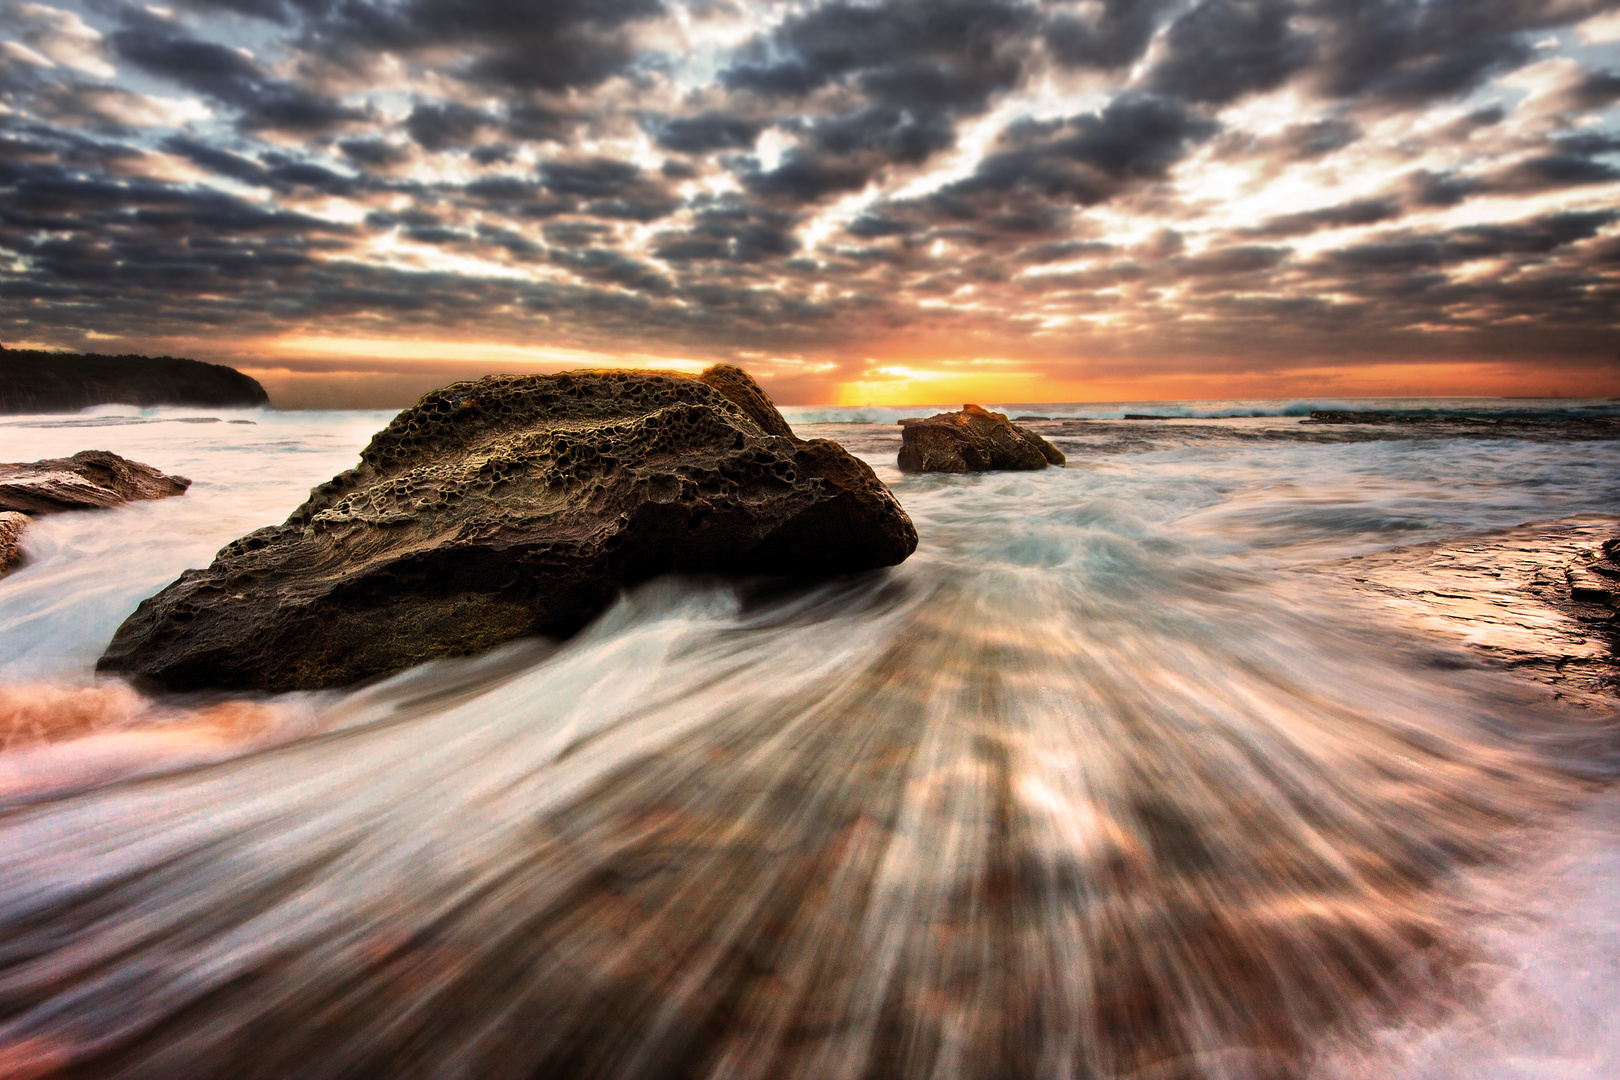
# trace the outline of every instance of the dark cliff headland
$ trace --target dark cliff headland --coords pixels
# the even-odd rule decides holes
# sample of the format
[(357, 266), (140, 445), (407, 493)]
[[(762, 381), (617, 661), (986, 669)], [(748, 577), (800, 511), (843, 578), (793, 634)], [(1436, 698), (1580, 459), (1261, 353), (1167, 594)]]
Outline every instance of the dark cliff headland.
[(254, 407), (268, 404), (268, 395), (257, 381), (229, 367), (170, 356), (150, 357), (129, 354), (117, 356), (6, 349), (0, 352), (0, 414), (69, 412), (101, 404), (126, 404), (140, 406), (179, 405), (213, 407)]

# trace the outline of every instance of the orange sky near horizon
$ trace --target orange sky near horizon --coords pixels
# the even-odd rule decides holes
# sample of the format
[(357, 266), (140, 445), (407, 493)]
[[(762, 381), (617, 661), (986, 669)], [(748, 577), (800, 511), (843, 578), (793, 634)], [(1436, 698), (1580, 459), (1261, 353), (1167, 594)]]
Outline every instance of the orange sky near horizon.
[[(279, 408), (402, 408), (446, 383), (498, 373), (526, 374), (601, 368), (659, 368), (695, 374), (713, 363), (732, 363), (751, 371), (780, 406), (916, 406), (966, 403), (1118, 402), (1422, 397), (1620, 398), (1620, 358), (1605, 365), (1477, 359), (1441, 362), (1428, 358), (1364, 363), (1304, 361), (1297, 366), (1251, 367), (1231, 358), (1183, 358), (1176, 362), (1070, 357), (955, 357), (932, 350), (933, 342), (874, 342), (870, 355), (854, 359), (783, 357), (746, 353), (700, 355), (448, 339), (294, 334), (228, 343), (200, 338), (133, 343), (112, 340), (89, 343), (96, 350), (189, 356), (232, 366), (259, 380)], [(44, 343), (16, 341), (13, 348), (48, 348)]]
[[(998, 402), (1107, 402), (1254, 399), (1436, 397), (1620, 398), (1620, 371), (1557, 367), (1531, 369), (1500, 362), (1381, 364), (1361, 366), (1315, 367), (1265, 372), (1154, 374), (1137, 377), (1059, 378), (1036, 369), (1012, 368), (991, 373), (965, 373), (899, 365), (873, 369), (871, 378), (815, 380), (741, 361), (751, 371), (780, 406), (898, 406)], [(279, 365), (236, 364), (266, 387), (277, 407), (404, 407), (426, 392), (453, 381), (497, 373), (535, 373), (601, 367), (660, 368), (696, 373), (712, 361), (636, 358), (615, 364), (593, 358), (581, 363), (483, 360), (432, 366), (420, 371), (302, 371)]]

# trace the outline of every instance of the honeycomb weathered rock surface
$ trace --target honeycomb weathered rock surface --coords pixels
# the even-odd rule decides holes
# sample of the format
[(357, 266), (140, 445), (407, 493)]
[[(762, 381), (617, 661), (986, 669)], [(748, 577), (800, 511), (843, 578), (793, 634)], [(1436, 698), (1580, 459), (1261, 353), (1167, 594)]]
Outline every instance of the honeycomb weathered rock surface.
[(898, 467), (904, 472), (971, 472), (997, 470), (1036, 470), (1067, 463), (1064, 455), (1039, 435), (1013, 423), (1003, 414), (992, 412), (973, 404), (967, 404), (958, 412), (902, 420), (902, 446), (898, 456)]
[(572, 634), (608, 605), (622, 586), (668, 572), (824, 575), (894, 565), (914, 551), (917, 536), (908, 516), (867, 466), (828, 440), (799, 441), (760, 388), (740, 369), (722, 366), (695, 378), (660, 372), (575, 372), (544, 376), (493, 376), (431, 392), (375, 436), (356, 467), (319, 486), (286, 523), (256, 531), (225, 546), (206, 570), (191, 570), (141, 606), (120, 628), (98, 668), (156, 678), (171, 689), (211, 687), (286, 690), (340, 685), (442, 656), (468, 654), (520, 636)]

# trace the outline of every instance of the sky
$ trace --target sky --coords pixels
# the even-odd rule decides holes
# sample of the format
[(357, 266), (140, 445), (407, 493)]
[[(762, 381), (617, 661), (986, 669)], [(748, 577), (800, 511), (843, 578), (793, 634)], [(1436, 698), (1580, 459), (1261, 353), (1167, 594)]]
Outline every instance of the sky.
[(0, 341), (9, 347), (184, 355), (231, 364), (261, 379), (278, 405), (396, 406), (449, 381), (496, 371), (741, 364), (782, 404), (880, 404), (1453, 395), (1620, 396), (1620, 0), (795, 0), (170, 0), (170, 4), (0, 0)]

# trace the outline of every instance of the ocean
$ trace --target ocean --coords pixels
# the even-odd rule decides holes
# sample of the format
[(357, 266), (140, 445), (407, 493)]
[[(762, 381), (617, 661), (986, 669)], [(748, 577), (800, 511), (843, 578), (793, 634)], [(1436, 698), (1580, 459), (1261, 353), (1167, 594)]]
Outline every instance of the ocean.
[[(92, 674), (96, 656), (137, 603), (241, 534), (283, 520), (316, 484), (349, 466), (391, 413), (97, 409), (70, 417), (0, 417), (0, 462), (107, 449), (196, 481), (185, 497), (39, 519), (24, 537), (27, 565), (0, 581), (0, 1076), (832, 1078), (1610, 1078), (1620, 1075), (1620, 792), (1620, 710), (1572, 706), (1300, 568), (1537, 521), (1620, 513), (1620, 437), (1583, 421), (1620, 415), (1616, 401), (1399, 400), (991, 405), (1029, 421), (1069, 456), (1067, 469), (968, 476), (899, 474), (897, 419), (934, 408), (783, 408), (800, 436), (834, 438), (872, 465), (917, 523), (918, 552), (894, 570), (818, 584), (669, 578), (641, 584), (573, 640), (517, 642), (481, 657), (436, 662), (360, 689), (254, 698), (150, 698)], [(1310, 424), (1311, 411), (1376, 410), (1413, 423)]]

